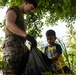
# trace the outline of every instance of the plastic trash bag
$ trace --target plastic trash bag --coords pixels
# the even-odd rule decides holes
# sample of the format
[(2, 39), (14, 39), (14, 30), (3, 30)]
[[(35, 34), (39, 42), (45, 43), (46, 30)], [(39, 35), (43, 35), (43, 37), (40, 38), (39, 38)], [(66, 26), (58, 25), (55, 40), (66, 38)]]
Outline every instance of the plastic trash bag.
[(52, 64), (53, 64), (51, 60), (50, 62), (50, 59), (45, 55), (37, 48), (30, 48), (32, 49), (29, 54), (28, 60), (25, 71), (24, 71), (22, 75), (44, 75), (44, 72), (50, 72), (54, 73), (54, 71), (52, 69)]

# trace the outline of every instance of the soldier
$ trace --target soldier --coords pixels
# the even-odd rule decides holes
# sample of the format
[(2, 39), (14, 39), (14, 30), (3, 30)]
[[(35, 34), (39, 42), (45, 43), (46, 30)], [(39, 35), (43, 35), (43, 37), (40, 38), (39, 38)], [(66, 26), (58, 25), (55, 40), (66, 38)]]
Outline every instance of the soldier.
[(5, 39), (3, 45), (3, 60), (7, 62), (7, 63), (8, 64), (4, 65), (4, 69), (3, 71), (4, 75), (22, 75), (22, 71), (23, 73), (25, 66), (26, 68), (26, 64), (28, 55), (28, 49), (25, 45), (25, 40), (27, 40), (31, 42), (32, 47), (36, 47), (37, 45), (37, 43), (33, 36), (28, 35), (26, 32), (26, 25), (24, 21), (24, 14), (31, 14), (29, 13), (33, 12), (34, 8), (35, 10), (37, 6), (37, 4), (35, 0), (25, 0), (23, 4), (20, 6), (15, 6), (9, 7), (6, 13), (6, 22), (5, 29), (6, 27), (5, 35)]

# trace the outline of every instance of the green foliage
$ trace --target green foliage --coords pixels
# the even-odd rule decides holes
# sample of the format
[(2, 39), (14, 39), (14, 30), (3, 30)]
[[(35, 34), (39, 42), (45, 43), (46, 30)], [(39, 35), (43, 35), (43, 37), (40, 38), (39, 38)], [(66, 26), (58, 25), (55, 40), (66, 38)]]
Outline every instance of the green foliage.
[(68, 29), (67, 38), (66, 40), (68, 41), (66, 42), (68, 46), (69, 52), (68, 52), (70, 60), (69, 58), (69, 60), (71, 64), (71, 68), (75, 73), (76, 71), (75, 67), (76, 69), (76, 61), (75, 63), (76, 59), (76, 32), (74, 28), (75, 27), (71, 25)]
[[(76, 8), (75, 5), (76, 5), (74, 0), (56, 0), (58, 1), (52, 0), (47, 0), (49, 1), (45, 0), (37, 0), (38, 6), (38, 8), (36, 12), (37, 12), (38, 16), (43, 15), (40, 13), (43, 13), (44, 15), (45, 12), (50, 11), (50, 15), (51, 13), (54, 14), (54, 12), (56, 16), (61, 18), (62, 19), (64, 18), (62, 17), (69, 16), (68, 12), (69, 13), (72, 13), (70, 12), (72, 8), (73, 11), (72, 12), (75, 13), (74, 10), (75, 12), (74, 8)], [(3, 5), (8, 5), (6, 4), (13, 5), (19, 5), (23, 3), (23, 0), (9, 0), (11, 1), (7, 0), (2, 0)]]
[(3, 57), (2, 52), (2, 47), (1, 49), (2, 42), (2, 38), (0, 38), (0, 69), (2, 69), (4, 64), (6, 64), (6, 62), (2, 61), (2, 55)]
[(43, 75), (52, 75), (52, 73), (50, 72), (44, 72)]
[(5, 18), (2, 23), (1, 21), (0, 24), (0, 28), (4, 27), (5, 23)]
[[(27, 16), (26, 17), (26, 21), (28, 32), (29, 34), (35, 36), (33, 37), (38, 37), (38, 36), (42, 37), (43, 36), (39, 33), (41, 32), (43, 23), (40, 21), (40, 18), (39, 20), (37, 15), (32, 13), (31, 15)], [(29, 18), (30, 18), (30, 19), (29, 20)]]
[(8, 64), (6, 62), (2, 61), (0, 61), (0, 69), (4, 68), (3, 67), (3, 65)]
[[(67, 26), (74, 24), (76, 19), (76, 12), (75, 14), (76, 10), (75, 11), (76, 8), (76, 0), (36, 0), (38, 4), (38, 8), (35, 10), (34, 14), (32, 14), (26, 17), (29, 19), (26, 19), (28, 25), (29, 31), (27, 32), (31, 32), (29, 33), (36, 37), (39, 37), (37, 36), (41, 37), (40, 33), (42, 29), (42, 25), (43, 27), (46, 23), (47, 27), (49, 25), (53, 25), (51, 26), (56, 25), (57, 25), (58, 20), (64, 21), (67, 22)], [(22, 4), (24, 0), (0, 0), (0, 5), (1, 7), (5, 6), (9, 6), (18, 5), (18, 6)], [(40, 21), (43, 19), (46, 18), (45, 22)]]
[(43, 41), (39, 41), (38, 43), (37, 41), (37, 46), (40, 51), (44, 52), (44, 50), (45, 46)]

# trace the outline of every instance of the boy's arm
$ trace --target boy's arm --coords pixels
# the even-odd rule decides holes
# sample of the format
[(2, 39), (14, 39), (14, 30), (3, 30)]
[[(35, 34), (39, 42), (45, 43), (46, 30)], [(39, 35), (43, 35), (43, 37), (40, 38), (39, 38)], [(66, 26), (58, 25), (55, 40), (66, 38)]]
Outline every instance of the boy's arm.
[(58, 44), (56, 44), (56, 51), (55, 55), (51, 58), (49, 59), (52, 60), (57, 60), (62, 53), (62, 49), (60, 45)]
[(53, 60), (57, 60), (60, 55), (60, 53), (56, 53), (54, 57), (50, 58), (49, 59), (53, 61)]

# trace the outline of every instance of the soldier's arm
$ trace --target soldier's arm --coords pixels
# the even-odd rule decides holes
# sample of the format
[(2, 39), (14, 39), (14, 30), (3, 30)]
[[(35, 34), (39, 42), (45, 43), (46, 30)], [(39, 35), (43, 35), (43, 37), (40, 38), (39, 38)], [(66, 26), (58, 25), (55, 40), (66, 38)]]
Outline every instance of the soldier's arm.
[(16, 25), (15, 22), (17, 17), (15, 12), (13, 10), (9, 10), (6, 14), (6, 28), (12, 32), (13, 33), (20, 36), (25, 37), (27, 34)]

